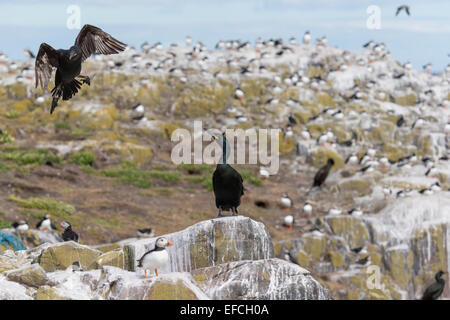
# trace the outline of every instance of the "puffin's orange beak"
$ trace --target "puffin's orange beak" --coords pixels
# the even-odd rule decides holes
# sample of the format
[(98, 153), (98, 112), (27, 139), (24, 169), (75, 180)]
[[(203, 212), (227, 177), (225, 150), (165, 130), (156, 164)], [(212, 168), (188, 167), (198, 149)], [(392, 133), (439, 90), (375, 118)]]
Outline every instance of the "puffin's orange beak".
[(168, 240), (168, 246), (173, 246), (174, 245), (172, 241), (170, 240)]

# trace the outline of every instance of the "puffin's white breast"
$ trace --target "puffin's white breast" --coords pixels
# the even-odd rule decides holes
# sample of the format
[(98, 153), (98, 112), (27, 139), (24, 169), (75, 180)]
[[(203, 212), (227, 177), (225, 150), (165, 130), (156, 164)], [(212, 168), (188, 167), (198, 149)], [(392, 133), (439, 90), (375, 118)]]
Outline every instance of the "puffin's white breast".
[(161, 267), (165, 265), (169, 260), (169, 256), (167, 250), (161, 250), (159, 251), (154, 251), (150, 253), (145, 256), (142, 262), (142, 265), (144, 269), (156, 269)]

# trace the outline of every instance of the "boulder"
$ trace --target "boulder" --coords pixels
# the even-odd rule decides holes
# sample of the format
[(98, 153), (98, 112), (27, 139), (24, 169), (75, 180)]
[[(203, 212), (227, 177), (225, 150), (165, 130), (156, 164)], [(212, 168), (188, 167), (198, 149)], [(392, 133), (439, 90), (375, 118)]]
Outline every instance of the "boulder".
[[(253, 220), (247, 217), (239, 216), (235, 217), (227, 217), (203, 221), (176, 233), (164, 235), (174, 243), (175, 245), (167, 248), (170, 258), (170, 264), (157, 271), (164, 272), (189, 272), (196, 269), (217, 265), (233, 261), (268, 259), (274, 256), (272, 243), (270, 235), (268, 231), (262, 223)], [(127, 269), (131, 271), (135, 270), (137, 261), (145, 252), (154, 248), (154, 244), (157, 238), (149, 238), (140, 240), (124, 246), (125, 251), (128, 256), (128, 264)]]
[(327, 289), (321, 286), (311, 275), (309, 271), (295, 264), (276, 258), (262, 260), (256, 260), (236, 261), (216, 266), (198, 269), (191, 272), (200, 288), (209, 296), (213, 299), (226, 300), (230, 299), (245, 300), (319, 300), (330, 299), (330, 295)]
[(128, 256), (126, 255), (125, 254), (123, 249), (119, 248), (111, 251), (109, 251), (99, 256), (89, 268), (92, 269), (100, 269), (104, 266), (113, 266), (124, 269), (128, 264), (129, 264), (127, 260)]
[(38, 262), (45, 271), (50, 272), (67, 269), (70, 266), (76, 261), (78, 261), (83, 269), (87, 270), (102, 253), (101, 251), (93, 249), (87, 246), (79, 244), (72, 241), (52, 245), (44, 249), (38, 258)]
[(33, 287), (37, 288), (44, 285), (48, 284), (48, 278), (44, 269), (38, 264), (34, 264), (26, 266), (21, 268), (6, 272), (5, 273), (6, 277), (11, 281), (17, 282), (24, 285)]
[(119, 300), (204, 300), (209, 298), (197, 287), (190, 273), (173, 273), (161, 275), (157, 277), (152, 277), (148, 280), (145, 279), (143, 274), (126, 271), (115, 267), (107, 266), (102, 269), (100, 278), (97, 289), (98, 295), (104, 299)]

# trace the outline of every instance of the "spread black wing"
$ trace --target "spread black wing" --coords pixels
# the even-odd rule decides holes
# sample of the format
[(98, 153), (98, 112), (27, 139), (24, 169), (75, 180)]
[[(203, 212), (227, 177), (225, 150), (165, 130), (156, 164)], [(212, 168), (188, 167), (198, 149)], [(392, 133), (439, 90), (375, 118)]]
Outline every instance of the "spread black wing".
[(124, 50), (125, 50), (126, 45), (114, 38), (110, 35), (99, 28), (86, 24), (81, 30), (76, 39), (75, 44), (81, 49), (82, 53), (82, 61), (86, 60), (90, 55), (97, 53), (108, 55), (111, 54), (116, 54)]
[(36, 89), (40, 83), (42, 89), (45, 90), (47, 89), (47, 86), (52, 74), (53, 68), (58, 68), (59, 64), (58, 52), (53, 48), (49, 45), (45, 43), (42, 43), (39, 49), (35, 62), (35, 71), (36, 85), (35, 83)]

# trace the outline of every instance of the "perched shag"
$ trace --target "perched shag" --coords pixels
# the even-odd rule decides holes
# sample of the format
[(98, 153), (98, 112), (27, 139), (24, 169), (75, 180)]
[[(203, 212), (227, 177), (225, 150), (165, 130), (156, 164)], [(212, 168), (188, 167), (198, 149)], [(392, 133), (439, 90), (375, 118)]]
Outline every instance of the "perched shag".
[(214, 194), (215, 194), (216, 206), (219, 210), (218, 217), (222, 217), (222, 211), (232, 211), (232, 215), (238, 215), (237, 207), (240, 205), (240, 198), (244, 193), (243, 180), (241, 174), (232, 167), (226, 163), (227, 157), (229, 153), (229, 147), (224, 133), (218, 136), (213, 136), (213, 138), (222, 148), (222, 160), (217, 165), (212, 178)]
[(325, 165), (321, 168), (319, 170), (314, 177), (314, 180), (313, 187), (320, 187), (325, 181), (329, 173), (331, 168), (334, 164), (334, 160), (331, 158), (329, 158), (326, 165)]
[(401, 114), (396, 123), (397, 127), (401, 127), (404, 123), (405, 124), (404, 116), (402, 115)]
[(36, 228), (40, 230), (44, 230), (48, 231), (55, 230), (57, 229), (55, 225), (51, 222), (51, 217), (49, 214), (45, 214), (44, 218), (40, 221), (37, 223)]
[(116, 54), (125, 50), (125, 44), (117, 40), (107, 33), (96, 27), (91, 25), (84, 25), (77, 37), (73, 46), (68, 50), (61, 49), (56, 50), (46, 43), (41, 43), (36, 59), (35, 65), (36, 87), (40, 84), (43, 90), (46, 90), (52, 74), (53, 68), (57, 68), (55, 78), (55, 87), (51, 90), (53, 99), (50, 114), (56, 108), (58, 101), (62, 96), (63, 100), (69, 100), (80, 89), (82, 84), (86, 83), (90, 86), (90, 78), (87, 76), (80, 75), (82, 63), (93, 54)]
[(64, 231), (61, 235), (63, 241), (73, 241), (78, 242), (78, 238), (79, 238), (78, 234), (73, 231), (70, 223), (66, 221), (65, 221), (60, 224), (60, 225), (64, 230)]
[(156, 276), (158, 276), (158, 272), (157, 269), (163, 266), (168, 263), (169, 259), (168, 253), (165, 248), (173, 245), (173, 242), (163, 237), (161, 237), (156, 240), (155, 244), (155, 248), (151, 250), (146, 252), (138, 261), (138, 267), (144, 268), (145, 273), (145, 277), (147, 280), (147, 269), (154, 269)]
[(445, 286), (445, 280), (441, 278), (446, 273), (442, 271), (438, 271), (435, 275), (435, 278), (436, 282), (429, 286), (425, 291), (422, 297), (422, 300), (435, 300), (439, 298), (443, 291)]
[(403, 9), (409, 17), (410, 14), (409, 9), (409, 6), (407, 5), (402, 5), (398, 7), (396, 13), (396, 17)]

